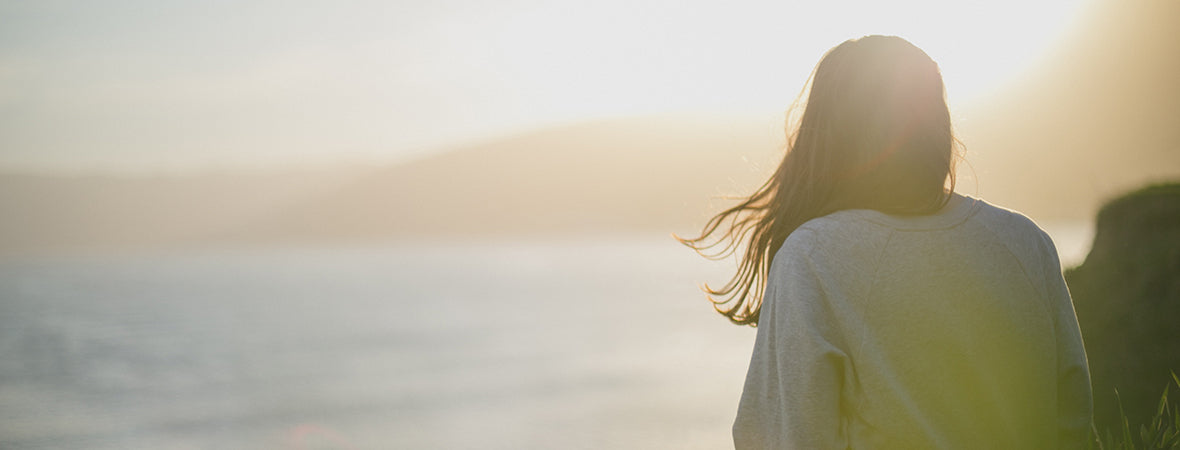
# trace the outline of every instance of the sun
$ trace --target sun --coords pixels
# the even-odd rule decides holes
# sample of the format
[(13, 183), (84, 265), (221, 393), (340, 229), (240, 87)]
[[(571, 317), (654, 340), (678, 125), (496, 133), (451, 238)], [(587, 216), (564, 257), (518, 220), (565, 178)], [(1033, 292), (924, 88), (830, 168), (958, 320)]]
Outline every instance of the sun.
[(898, 29), (939, 63), (951, 100), (958, 103), (970, 103), (983, 101), (1002, 90), (1005, 86), (1021, 78), (1056, 47), (1062, 44), (1074, 24), (1078, 21), (1088, 2), (1060, 0), (1037, 1), (949, 2), (912, 2), (917, 5), (945, 8), (944, 17), (959, 17), (961, 20), (928, 22), (920, 21), (897, 25)]

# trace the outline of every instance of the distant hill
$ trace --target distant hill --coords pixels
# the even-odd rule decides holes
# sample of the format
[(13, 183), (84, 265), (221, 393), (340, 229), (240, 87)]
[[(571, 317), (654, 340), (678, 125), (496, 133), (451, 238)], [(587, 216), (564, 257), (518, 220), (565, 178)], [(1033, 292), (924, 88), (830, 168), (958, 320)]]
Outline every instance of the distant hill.
[(181, 176), (43, 175), (0, 173), (0, 255), (17, 255), (29, 253), (91, 251), (151, 247), (208, 242), (210, 236), (223, 230), (236, 228), (304, 201), (314, 193), (330, 190), (364, 170), (325, 169), (314, 171), (213, 173)]
[(706, 220), (711, 198), (748, 192), (772, 169), (780, 153), (781, 127), (773, 123), (761, 128), (745, 122), (680, 117), (604, 121), (547, 130), (482, 145), (463, 148), (374, 172), (337, 190), (242, 229), (236, 236), (251, 240), (261, 237), (286, 240), (361, 239), (394, 235), (464, 235), (562, 233), (607, 233), (639, 230), (692, 232)]
[(0, 223), (0, 254), (82, 249), (136, 248), (217, 243), (262, 243), (344, 241), (447, 235), (479, 236), (548, 233), (614, 233), (640, 230), (692, 233), (707, 219), (713, 199), (747, 192), (769, 173), (781, 154), (782, 129), (779, 123), (751, 120), (678, 116), (601, 121), (552, 129), (436, 154), (422, 159), (388, 167), (295, 172), (209, 174), (167, 177), (0, 175), (0, 210), (7, 219)]

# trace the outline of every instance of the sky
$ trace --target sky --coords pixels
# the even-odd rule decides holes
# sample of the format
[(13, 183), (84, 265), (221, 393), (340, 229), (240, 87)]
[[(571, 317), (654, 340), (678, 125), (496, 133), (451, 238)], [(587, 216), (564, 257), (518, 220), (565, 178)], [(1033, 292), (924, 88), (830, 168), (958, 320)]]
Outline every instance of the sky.
[(953, 109), (983, 100), (1019, 76), (1057, 44), (1093, 0), (989, 1), (737, 1), (729, 2), (644, 0), (552, 1), (167, 1), (0, 1), (0, 169), (42, 171), (144, 171), (397, 161), (452, 147), (541, 128), (603, 118), (686, 112), (755, 116), (780, 113), (792, 102), (823, 52), (846, 39), (868, 34), (896, 34), (926, 50), (942, 67)]

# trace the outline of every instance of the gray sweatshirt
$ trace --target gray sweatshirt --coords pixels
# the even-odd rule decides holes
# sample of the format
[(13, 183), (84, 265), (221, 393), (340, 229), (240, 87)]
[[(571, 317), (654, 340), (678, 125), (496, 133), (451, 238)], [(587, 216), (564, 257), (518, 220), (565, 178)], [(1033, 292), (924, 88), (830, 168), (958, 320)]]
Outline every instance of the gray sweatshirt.
[(957, 194), (939, 214), (901, 218), (870, 210), (848, 210), (811, 220), (792, 233), (779, 250), (770, 269), (753, 353), (732, 434), (737, 449), (1028, 449), (1082, 448), (1091, 422), (1091, 384), (1081, 334), (1053, 243), (1041, 229), (1023, 215)]

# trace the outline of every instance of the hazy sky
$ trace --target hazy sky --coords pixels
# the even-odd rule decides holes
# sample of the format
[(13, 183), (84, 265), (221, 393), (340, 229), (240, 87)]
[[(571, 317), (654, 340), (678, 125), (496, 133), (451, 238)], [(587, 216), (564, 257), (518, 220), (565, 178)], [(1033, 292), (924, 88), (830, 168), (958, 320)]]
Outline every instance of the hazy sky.
[(882, 1), (743, 2), (633, 0), (561, 1), (104, 1), (0, 1), (0, 168), (132, 170), (238, 165), (303, 164), (330, 161), (394, 160), (448, 146), (551, 125), (595, 118), (677, 111), (765, 114), (783, 110), (800, 89), (811, 68), (825, 50), (847, 38), (874, 33), (898, 34), (925, 48), (942, 66), (954, 105), (976, 101), (1020, 74), (1078, 19), (1088, 1)]

